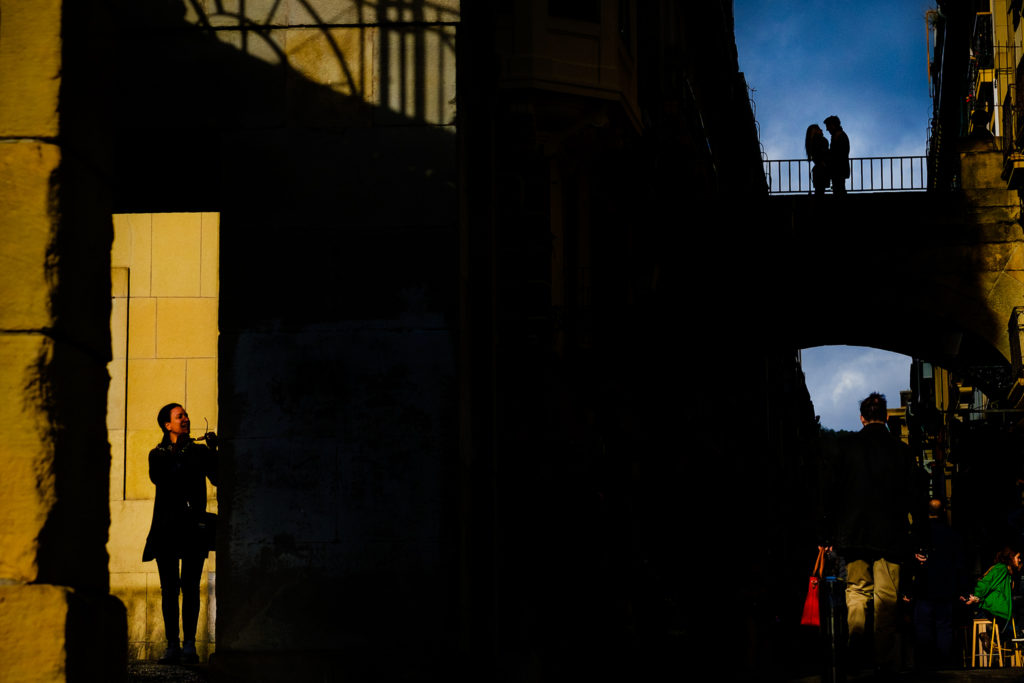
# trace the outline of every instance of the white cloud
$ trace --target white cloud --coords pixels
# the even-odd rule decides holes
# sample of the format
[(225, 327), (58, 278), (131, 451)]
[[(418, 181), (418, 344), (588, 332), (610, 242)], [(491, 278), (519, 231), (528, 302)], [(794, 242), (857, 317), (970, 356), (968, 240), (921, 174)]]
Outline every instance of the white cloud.
[(858, 394), (863, 393), (863, 389), (867, 385), (866, 378), (863, 372), (843, 368), (838, 371), (832, 381), (833, 387), (830, 394), (832, 407), (834, 409), (847, 402), (846, 400), (852, 394)]
[(820, 416), (822, 426), (834, 429), (856, 430), (860, 428), (859, 419), (859, 402), (870, 393), (875, 391), (885, 394), (891, 407), (900, 406), (900, 391), (909, 388), (910, 357), (873, 348), (842, 346), (823, 346), (803, 350), (802, 355), (804, 373), (816, 414)]

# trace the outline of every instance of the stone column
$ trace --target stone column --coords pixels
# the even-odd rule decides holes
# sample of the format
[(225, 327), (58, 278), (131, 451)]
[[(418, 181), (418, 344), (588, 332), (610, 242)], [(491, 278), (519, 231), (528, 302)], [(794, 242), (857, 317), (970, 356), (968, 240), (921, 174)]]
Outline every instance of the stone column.
[[(124, 680), (124, 607), (109, 596), (106, 552), (109, 451), (105, 430), (107, 377), (105, 364), (110, 355), (109, 318), (111, 220), (95, 152), (102, 142), (79, 113), (90, 109), (91, 79), (102, 72), (88, 55), (90, 21), (78, 21), (93, 3), (81, 3), (71, 17), (62, 0), (0, 1), (0, 213), (0, 421), (0, 681)], [(81, 60), (72, 67), (71, 46)]]

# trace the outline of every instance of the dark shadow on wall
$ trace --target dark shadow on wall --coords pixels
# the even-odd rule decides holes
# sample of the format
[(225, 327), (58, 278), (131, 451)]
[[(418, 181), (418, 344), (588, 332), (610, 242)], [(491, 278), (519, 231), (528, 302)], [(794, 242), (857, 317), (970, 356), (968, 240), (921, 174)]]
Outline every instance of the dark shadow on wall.
[[(423, 665), (450, 631), (452, 599), (441, 576), (452, 569), (448, 516), (457, 500), (444, 473), (455, 453), (455, 385), (453, 320), (457, 307), (457, 206), (454, 120), (445, 120), (447, 65), (457, 15), (427, 2), (354, 4), (355, 14), (321, 17), (309, 1), (263, 3), (264, 17), (222, 11), (229, 2), (119, 2), (114, 103), (114, 212), (215, 211), (221, 214), (219, 403), (225, 465), (218, 500), (224, 532), (218, 551), (218, 653), (353, 651), (345, 667), (381, 667), (389, 673)], [(357, 60), (381, 59), (378, 81)], [(418, 23), (363, 26), (385, 16)], [(388, 650), (422, 653), (408, 661), (380, 654)], [(276, 25), (289, 14), (303, 13), (302, 26)], [(315, 666), (340, 667), (339, 659), (321, 658)]]
[[(427, 126), (421, 117), (397, 114), (385, 106), (367, 103), (361, 94), (370, 86), (352, 81), (355, 67), (346, 63), (330, 27), (292, 29), (318, 49), (326, 49), (324, 70), (344, 74), (339, 89), (314, 83), (286, 63), (281, 29), (259, 28), (242, 19), (242, 30), (216, 29), (247, 45), (257, 42), (283, 61), (270, 65), (214, 38), (213, 33), (183, 21), (185, 6), (181, 2), (130, 4), (133, 15), (125, 18), (115, 112), (117, 174), (116, 212), (203, 210), (223, 211), (227, 266), (243, 260), (251, 270), (279, 270), (282, 263), (304, 263), (302, 292), (360, 290), (361, 296), (295, 296), (272, 278), (255, 279), (235, 297), (236, 278), (222, 276), (226, 325), (238, 305), (240, 317), (297, 320), (381, 317), (379, 296), (390, 290), (388, 309), (395, 315), (407, 306), (400, 292), (427, 285), (415, 304), (438, 312), (441, 301), (451, 301), (450, 282), (437, 282), (436, 273), (451, 273), (437, 258), (453, 263), (454, 243), (441, 244), (455, 222), (454, 127)], [(398, 101), (421, 100), (427, 78), (421, 63), (414, 74), (381, 72), (380, 91), (391, 92), (388, 76), (415, 81), (398, 89)], [(385, 65), (391, 34), (407, 30), (400, 27), (380, 32), (377, 59)], [(369, 28), (345, 28), (362, 47)], [(222, 15), (210, 14), (198, 22), (209, 25)], [(417, 18), (430, 3), (415, 3)], [(296, 2), (289, 7), (307, 7), (310, 3)], [(278, 299), (288, 305), (267, 307)]]
[[(741, 199), (765, 192), (746, 87), (737, 74), (726, 4), (650, 4), (638, 21), (639, 105), (648, 126), (641, 136), (613, 102), (498, 86), (497, 26), (509, 10), (473, 5), (485, 29), (459, 33), (478, 42), (459, 60), (476, 80), (459, 88), (476, 106), (459, 108), (461, 207), (456, 207), (456, 139), (451, 128), (432, 126), (431, 50), (417, 48), (417, 32), (430, 31), (436, 6), (421, 2), (353, 5), (356, 10), (424, 16), (426, 24), (388, 24), (383, 34), (406, 32), (403, 40), (364, 40), (358, 14), (312, 18), (300, 28), (323, 49), (320, 58), (292, 63), (285, 30), (246, 20), (228, 45), (218, 39), (238, 17), (215, 17), (226, 3), (125, 3), (119, 31), (124, 58), (116, 67), (116, 211), (221, 211), (220, 422), (227, 465), (219, 492), (226, 539), (218, 550), (218, 656), (233, 653), (291, 655), (296, 666), (315, 666), (320, 678), (429, 679), (437, 660), (466, 666), (449, 652), (468, 642), (484, 671), (515, 679), (646, 678), (684, 671), (740, 612), (754, 614), (770, 632), (778, 613), (754, 604), (777, 584), (765, 579), (753, 590), (706, 591), (707, 561), (735, 556), (735, 539), (756, 525), (758, 538), (742, 545), (766, 572), (783, 572), (789, 512), (750, 506), (785, 478), (787, 411), (804, 397), (791, 385), (796, 367), (770, 347), (775, 308), (750, 299), (762, 290), (774, 241)], [(369, 43), (381, 56), (382, 83), (370, 104), (351, 55)], [(460, 274), (471, 321), (455, 372), (453, 330)], [(748, 579), (749, 564), (724, 561), (716, 581), (731, 588)], [(468, 559), (453, 551), (455, 530), (478, 541)], [(325, 87), (302, 75), (316, 64), (330, 70)], [(553, 229), (559, 229), (565, 262), (555, 267)], [(205, 8), (208, 27), (184, 21)], [(472, 229), (458, 236), (459, 209)], [(308, 14), (311, 1), (286, 4)]]

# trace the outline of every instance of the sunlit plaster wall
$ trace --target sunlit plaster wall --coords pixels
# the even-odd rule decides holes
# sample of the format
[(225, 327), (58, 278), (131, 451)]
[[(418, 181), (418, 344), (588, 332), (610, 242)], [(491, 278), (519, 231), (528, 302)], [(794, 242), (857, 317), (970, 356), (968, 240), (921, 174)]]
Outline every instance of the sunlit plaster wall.
[[(192, 418), (193, 435), (218, 428), (217, 373), (219, 216), (215, 213), (115, 214), (112, 256), (112, 328), (113, 359), (109, 365), (111, 380), (108, 398), (107, 425), (112, 454), (110, 478), (111, 527), (109, 543), (111, 592), (122, 600), (128, 609), (129, 657), (143, 659), (159, 656), (166, 645), (160, 602), (160, 586), (155, 562), (142, 563), (141, 557), (152, 514), (155, 488), (148, 476), (148, 453), (162, 437), (155, 418), (160, 407), (171, 402), (182, 403)], [(215, 553), (211, 553), (203, 574), (200, 623), (196, 641), (202, 658), (213, 649)], [(216, 512), (216, 489), (208, 484), (209, 510)]]

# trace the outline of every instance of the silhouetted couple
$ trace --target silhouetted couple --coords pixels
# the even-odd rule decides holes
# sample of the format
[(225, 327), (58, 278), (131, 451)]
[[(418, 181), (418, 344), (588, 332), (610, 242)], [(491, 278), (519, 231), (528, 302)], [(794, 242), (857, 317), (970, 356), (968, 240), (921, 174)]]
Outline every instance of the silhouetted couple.
[(824, 123), (831, 137), (831, 146), (825, 138), (821, 128), (815, 123), (808, 127), (805, 138), (805, 148), (808, 159), (813, 163), (811, 174), (815, 195), (823, 195), (831, 183), (834, 195), (846, 195), (846, 179), (850, 174), (849, 154), (850, 144), (837, 116), (833, 115), (825, 118)]

